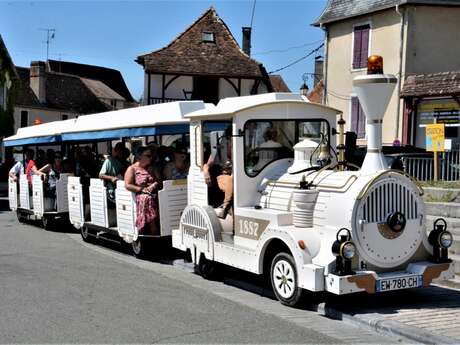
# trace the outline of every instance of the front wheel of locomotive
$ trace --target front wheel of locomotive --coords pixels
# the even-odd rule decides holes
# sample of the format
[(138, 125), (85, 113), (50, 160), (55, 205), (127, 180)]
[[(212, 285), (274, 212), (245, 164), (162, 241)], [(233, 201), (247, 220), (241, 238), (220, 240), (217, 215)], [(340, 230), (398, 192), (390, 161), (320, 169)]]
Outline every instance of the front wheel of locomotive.
[(291, 255), (284, 253), (279, 253), (274, 258), (271, 265), (270, 274), (271, 282), (273, 290), (278, 300), (283, 304), (292, 307), (298, 305), (304, 295), (304, 290), (298, 287), (298, 277), (294, 260)]

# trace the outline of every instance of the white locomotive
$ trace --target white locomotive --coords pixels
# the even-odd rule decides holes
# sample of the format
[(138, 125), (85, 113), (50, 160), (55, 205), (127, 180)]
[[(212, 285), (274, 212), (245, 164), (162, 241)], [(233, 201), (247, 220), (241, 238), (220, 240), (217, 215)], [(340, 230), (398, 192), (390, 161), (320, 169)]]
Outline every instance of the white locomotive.
[[(330, 155), (335, 144), (337, 110), (309, 102), (301, 96), (292, 94), (271, 94), (225, 99), (217, 105), (187, 115), (190, 119), (191, 166), (188, 179), (188, 205), (182, 213), (179, 228), (172, 231), (173, 247), (189, 252), (200, 273), (206, 277), (213, 273), (217, 262), (258, 274), (269, 274), (275, 295), (283, 304), (296, 305), (305, 291), (327, 291), (336, 294), (345, 294), (363, 291), (370, 293), (399, 289), (427, 286), (435, 279), (446, 279), (453, 276), (453, 267), (447, 256), (447, 248), (452, 244), (452, 237), (443, 224), (436, 223), (428, 238), (425, 228), (425, 213), (422, 190), (412, 178), (399, 171), (389, 170), (381, 151), (381, 130), (382, 118), (396, 83), (396, 77), (383, 74), (383, 61), (378, 57), (372, 57), (369, 63), (371, 74), (354, 78), (354, 89), (367, 116), (368, 149), (362, 168), (357, 171), (350, 170), (344, 160), (343, 129), (344, 122), (340, 116), (338, 156)], [(233, 162), (233, 210), (228, 214), (219, 208), (203, 176), (203, 167), (211, 161), (213, 167), (218, 165), (219, 155), (221, 163), (231, 158)], [(207, 158), (210, 150), (212, 158)]]

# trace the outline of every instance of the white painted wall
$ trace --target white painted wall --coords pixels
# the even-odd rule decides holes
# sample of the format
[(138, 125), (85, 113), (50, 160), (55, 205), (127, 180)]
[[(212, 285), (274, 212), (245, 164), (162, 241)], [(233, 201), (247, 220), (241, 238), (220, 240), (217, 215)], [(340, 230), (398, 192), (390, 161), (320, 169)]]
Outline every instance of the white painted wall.
[(14, 108), (14, 129), (16, 133), (21, 124), (21, 111), (28, 111), (28, 126), (34, 125), (34, 121), (39, 118), (44, 122), (58, 121), (62, 120), (62, 115), (68, 115), (69, 119), (77, 116), (78, 114), (73, 113), (64, 111), (57, 111), (34, 108), (20, 107), (19, 106)]

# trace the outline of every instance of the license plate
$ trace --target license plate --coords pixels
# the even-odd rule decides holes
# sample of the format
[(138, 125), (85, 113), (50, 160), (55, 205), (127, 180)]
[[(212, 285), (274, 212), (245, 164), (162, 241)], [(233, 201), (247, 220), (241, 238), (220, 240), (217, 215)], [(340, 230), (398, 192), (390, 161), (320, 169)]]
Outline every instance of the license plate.
[(412, 275), (410, 276), (405, 276), (380, 279), (376, 281), (376, 292), (382, 292), (396, 290), (412, 288), (421, 287), (423, 284), (423, 275)]

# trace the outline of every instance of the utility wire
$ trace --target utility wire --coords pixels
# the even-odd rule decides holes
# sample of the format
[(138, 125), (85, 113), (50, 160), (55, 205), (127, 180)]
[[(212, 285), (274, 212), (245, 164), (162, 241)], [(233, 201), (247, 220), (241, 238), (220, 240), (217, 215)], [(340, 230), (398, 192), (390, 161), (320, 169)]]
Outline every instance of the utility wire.
[(322, 43), (322, 44), (310, 52), (306, 55), (292, 62), (285, 66), (273, 71), (272, 71), (267, 74), (272, 74), (278, 72), (294, 65), (298, 63), (303, 60), (304, 60), (318, 51), (324, 46), (324, 43)]
[(263, 55), (273, 53), (282, 53), (287, 52), (294, 49), (298, 49), (306, 47), (317, 44), (320, 42), (324, 41), (322, 40), (316, 40), (318, 41), (311, 42), (296, 46), (292, 46), (287, 48), (281, 49), (276, 49), (272, 50), (264, 51), (253, 53), (253, 55)]
[(250, 26), (252, 30), (254, 16), (255, 12), (256, 2), (256, 0), (254, 0), (252, 11)]

